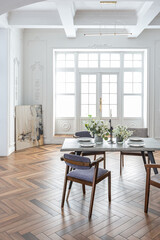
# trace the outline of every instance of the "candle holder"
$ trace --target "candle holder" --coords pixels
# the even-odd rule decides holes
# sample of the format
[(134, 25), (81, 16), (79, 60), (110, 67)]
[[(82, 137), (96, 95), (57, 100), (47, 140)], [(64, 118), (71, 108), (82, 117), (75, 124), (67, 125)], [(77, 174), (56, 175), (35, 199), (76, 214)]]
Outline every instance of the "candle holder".
[(110, 126), (110, 140), (107, 142), (110, 144), (114, 144), (115, 142), (113, 140), (113, 136), (112, 132), (113, 134), (113, 129), (111, 119), (109, 120)]

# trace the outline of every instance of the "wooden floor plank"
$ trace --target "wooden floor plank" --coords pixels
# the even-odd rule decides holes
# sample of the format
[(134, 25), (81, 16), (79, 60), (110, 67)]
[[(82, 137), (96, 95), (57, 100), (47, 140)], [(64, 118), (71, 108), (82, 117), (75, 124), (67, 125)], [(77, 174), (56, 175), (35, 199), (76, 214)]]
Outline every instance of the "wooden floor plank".
[[(143, 212), (144, 204), (145, 180), (146, 174), (141, 157), (126, 156), (122, 176), (119, 175), (119, 153), (106, 153), (107, 167), (112, 173), (112, 200), (110, 205), (108, 202), (108, 196), (107, 179), (97, 185), (93, 210), (93, 215), (91, 221), (88, 220), (88, 213), (90, 201), (91, 188), (86, 186), (86, 195), (82, 195), (82, 189), (80, 185), (75, 183), (72, 188), (69, 199), (69, 203), (65, 203), (63, 211), (61, 209), (61, 201), (64, 178), (65, 164), (60, 159), (62, 154), (60, 151), (60, 145), (44, 145), (44, 146), (27, 149), (13, 153), (8, 157), (0, 157), (0, 240), (59, 240), (63, 239), (68, 240), (84, 240), (88, 239), (93, 240), (111, 239), (118, 240), (139, 240), (147, 240), (151, 239), (156, 240), (160, 240), (160, 190), (153, 187), (151, 187), (149, 210), (148, 215)], [(157, 163), (160, 163), (160, 153), (156, 151), (155, 156)]]

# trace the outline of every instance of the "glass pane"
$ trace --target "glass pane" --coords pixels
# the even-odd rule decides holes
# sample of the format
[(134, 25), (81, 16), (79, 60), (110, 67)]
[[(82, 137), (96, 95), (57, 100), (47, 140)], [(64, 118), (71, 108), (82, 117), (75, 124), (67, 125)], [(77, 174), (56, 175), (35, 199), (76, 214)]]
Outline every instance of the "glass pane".
[(141, 83), (134, 83), (133, 86), (133, 93), (141, 93), (142, 89), (142, 87)]
[(124, 83), (124, 93), (132, 93), (132, 83)]
[(87, 68), (88, 66), (88, 61), (79, 61), (78, 67), (79, 66), (81, 68)]
[(96, 93), (96, 84), (94, 83), (89, 83), (89, 93)]
[(111, 74), (110, 77), (110, 82), (117, 82), (117, 75)]
[(96, 115), (96, 105), (89, 105), (89, 115), (92, 115), (94, 118)]
[(133, 63), (133, 67), (138, 68), (142, 67), (142, 62), (140, 61), (134, 61)]
[(75, 91), (74, 87), (74, 83), (66, 83), (66, 93), (74, 93)]
[(89, 75), (89, 81), (92, 82), (96, 82), (96, 75)]
[(124, 54), (124, 60), (127, 61), (125, 60), (129, 61), (128, 60), (132, 61), (132, 56), (134, 55), (130, 54)]
[(70, 60), (68, 61), (74, 61), (74, 54), (69, 54), (71, 53), (67, 54), (66, 55), (66, 61)]
[(100, 66), (102, 68), (109, 68), (110, 66), (110, 61), (101, 61)]
[(102, 93), (109, 93), (109, 83), (102, 83)]
[(96, 104), (96, 94), (89, 94), (89, 104)]
[(88, 104), (88, 94), (81, 94), (81, 104)]
[(115, 68), (119, 68), (120, 66), (120, 62), (118, 61), (111, 61), (111, 67)]
[(115, 94), (110, 94), (110, 104), (117, 104), (117, 95)]
[(109, 94), (102, 94), (102, 104), (109, 104)]
[(69, 96), (61, 95), (56, 97), (56, 117), (74, 117), (75, 115), (75, 97), (73, 96)]
[(100, 59), (103, 60), (110, 60), (110, 54), (105, 53), (103, 54), (104, 53), (100, 54)]
[(74, 72), (66, 72), (66, 82), (74, 82)]
[(88, 59), (88, 54), (87, 54), (81, 53), (83, 54), (79, 54), (79, 60), (83, 60), (87, 61)]
[(56, 77), (56, 82), (65, 82), (65, 72), (57, 72)]
[(115, 83), (110, 83), (110, 93), (117, 93), (117, 84)]
[(65, 54), (61, 53), (57, 54), (57, 59), (58, 61), (62, 60), (65, 61)]
[(102, 117), (109, 117), (109, 105), (102, 105)]
[(142, 73), (140, 72), (134, 72), (133, 75), (133, 82), (141, 82), (142, 80)]
[(132, 72), (124, 72), (124, 82), (132, 82)]
[(124, 67), (128, 68), (132, 67), (132, 63), (134, 62), (131, 61), (124, 61)]
[(88, 83), (82, 83), (81, 86), (81, 93), (88, 93)]
[(65, 68), (65, 61), (57, 61), (57, 67), (60, 68)]
[(120, 54), (118, 54), (114, 53), (116, 54), (111, 54), (111, 61), (114, 60), (115, 60), (119, 61), (120, 59)]
[(89, 113), (88, 112), (88, 105), (81, 105), (81, 117), (88, 117)]
[(142, 54), (134, 54), (133, 57), (134, 60), (140, 60), (141, 62), (142, 58)]
[(110, 76), (111, 75), (105, 74), (107, 75), (102, 75), (102, 82), (109, 82)]
[(57, 83), (56, 86), (56, 93), (65, 93), (65, 83)]
[(141, 96), (124, 96), (124, 117), (141, 117), (142, 113), (141, 104)]
[(74, 67), (74, 61), (66, 61), (66, 66), (67, 68), (71, 68)]
[(89, 67), (92, 68), (97, 68), (98, 66), (98, 61), (89, 61)]
[(98, 60), (98, 54), (94, 53), (90, 53), (89, 56), (89, 61)]
[(81, 82), (88, 82), (88, 75), (81, 75)]
[(110, 105), (110, 109), (112, 110), (112, 117), (117, 117), (117, 105)]

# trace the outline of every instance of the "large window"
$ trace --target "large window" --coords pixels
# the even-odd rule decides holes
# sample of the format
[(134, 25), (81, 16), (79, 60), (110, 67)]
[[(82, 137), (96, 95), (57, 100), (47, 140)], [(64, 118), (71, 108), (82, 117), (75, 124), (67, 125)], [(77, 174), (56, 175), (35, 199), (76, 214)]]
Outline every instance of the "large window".
[[(83, 123), (89, 115), (91, 115), (96, 118), (108, 119), (112, 114), (113, 124), (118, 124), (118, 123), (136, 127), (143, 127), (144, 117), (144, 105), (146, 93), (144, 95), (144, 50), (134, 51), (136, 50), (124, 51), (120, 51), (86, 51), (56, 52), (55, 56), (55, 77), (56, 75), (55, 84), (55, 117), (59, 123), (63, 119), (66, 127), (68, 121), (70, 124), (70, 128), (69, 133), (83, 129)], [(65, 131), (59, 129), (60, 124), (57, 124), (56, 133), (65, 133)]]

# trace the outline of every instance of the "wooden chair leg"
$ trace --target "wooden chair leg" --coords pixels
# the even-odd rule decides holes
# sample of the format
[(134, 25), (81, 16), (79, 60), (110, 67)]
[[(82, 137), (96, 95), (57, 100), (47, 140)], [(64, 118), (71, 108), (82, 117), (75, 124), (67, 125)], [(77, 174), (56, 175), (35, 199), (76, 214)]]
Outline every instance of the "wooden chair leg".
[(96, 182), (98, 170), (98, 164), (95, 168), (95, 171), (93, 180), (92, 189), (90, 202), (89, 215), (88, 214), (89, 220), (91, 218), (92, 214), (94, 199), (96, 186)]
[(82, 186), (83, 193), (85, 196), (86, 191), (85, 190), (85, 185), (83, 183)]
[(147, 213), (148, 211), (149, 198), (150, 192), (150, 170), (151, 169), (147, 168), (146, 181), (145, 197), (145, 201), (144, 212)]
[(111, 201), (111, 172), (109, 172), (108, 181), (108, 197), (110, 203)]
[(120, 176), (122, 173), (122, 155), (120, 151)]
[(64, 206), (64, 203), (66, 191), (67, 183), (67, 176), (69, 169), (69, 168), (66, 164), (66, 169), (65, 173), (64, 184), (62, 197), (61, 208), (65, 207)]
[(71, 181), (70, 181), (67, 195), (66, 201), (68, 201), (68, 200), (70, 193), (73, 182)]
[(124, 168), (124, 155), (122, 153), (122, 165)]
[(103, 156), (104, 154), (104, 169), (106, 169), (106, 153), (104, 152)]
[(94, 155), (94, 162), (96, 159), (96, 155)]

